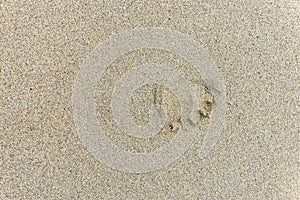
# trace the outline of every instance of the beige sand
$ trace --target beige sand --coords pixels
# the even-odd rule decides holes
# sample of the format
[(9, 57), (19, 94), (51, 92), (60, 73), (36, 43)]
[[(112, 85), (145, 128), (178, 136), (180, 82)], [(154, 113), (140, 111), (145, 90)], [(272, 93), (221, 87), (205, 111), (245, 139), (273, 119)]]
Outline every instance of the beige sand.
[[(208, 1), (128, 1), (122, 3), (115, 1), (102, 2), (98, 1), (82, 1), (78, 2), (64, 1), (37, 2), (23, 1), (0, 1), (0, 181), (0, 199), (295, 199), (299, 198), (299, 96), (300, 90), (299, 73), (299, 21), (299, 2), (281, 1), (218, 1), (217, 3)], [(202, 135), (181, 158), (165, 169), (145, 174), (129, 174), (107, 167), (92, 156), (82, 143), (74, 126), (72, 98), (74, 83), (81, 64), (86, 56), (98, 43), (121, 32), (151, 26), (179, 31), (202, 43), (205, 50), (210, 54), (225, 82), (227, 103), (226, 126), (217, 143), (206, 158), (200, 159), (197, 153)], [(135, 141), (120, 147), (143, 151), (161, 144), (166, 138), (162, 137), (157, 143), (148, 146)], [(176, 122), (176, 106), (168, 108), (175, 114), (170, 116), (170, 122)], [(165, 88), (162, 93), (168, 96), (175, 105), (176, 101)], [(143, 96), (146, 89), (135, 94)], [(137, 108), (142, 106), (136, 101)], [(203, 110), (210, 111), (204, 105)], [(122, 140), (116, 136), (113, 140)], [(142, 119), (137, 123), (144, 123)]]

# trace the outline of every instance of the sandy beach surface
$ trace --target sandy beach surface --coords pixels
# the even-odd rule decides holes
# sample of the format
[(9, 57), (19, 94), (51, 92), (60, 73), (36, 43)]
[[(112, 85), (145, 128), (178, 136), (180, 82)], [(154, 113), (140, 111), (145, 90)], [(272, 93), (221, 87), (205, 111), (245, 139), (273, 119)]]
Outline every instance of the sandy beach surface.
[(299, 64), (300, 46), (300, 3), (296, 1), (205, 1), (137, 1), (15, 1), (0, 1), (0, 199), (202, 199), (300, 199), (299, 174), (300, 68)]

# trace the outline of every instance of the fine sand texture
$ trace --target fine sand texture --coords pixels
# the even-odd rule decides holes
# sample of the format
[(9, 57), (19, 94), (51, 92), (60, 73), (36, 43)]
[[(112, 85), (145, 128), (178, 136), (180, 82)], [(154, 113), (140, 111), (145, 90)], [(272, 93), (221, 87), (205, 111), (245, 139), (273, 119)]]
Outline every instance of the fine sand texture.
[(57, 1), (0, 1), (0, 199), (124, 199), (128, 200), (165, 199), (183, 200), (188, 199), (288, 199), (295, 200), (300, 198), (299, 149), (300, 139), (300, 68), (299, 64), (300, 46), (300, 2), (295, 0), (261, 1), (213, 1), (209, 0), (191, 1), (150, 1), (146, 0), (112, 1)]

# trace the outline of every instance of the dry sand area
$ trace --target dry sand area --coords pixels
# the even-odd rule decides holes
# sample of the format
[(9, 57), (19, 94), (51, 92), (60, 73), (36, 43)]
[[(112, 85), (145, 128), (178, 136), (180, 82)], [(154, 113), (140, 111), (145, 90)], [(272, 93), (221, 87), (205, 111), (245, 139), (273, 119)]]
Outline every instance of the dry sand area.
[(299, 149), (300, 93), (300, 68), (299, 64), (300, 46), (300, 1), (279, 0), (275, 1), (212, 1), (208, 0), (192, 1), (141, 1), (137, 0), (121, 1), (57, 1), (0, 1), (0, 199), (175, 199), (290, 199), (295, 200), (300, 198)]

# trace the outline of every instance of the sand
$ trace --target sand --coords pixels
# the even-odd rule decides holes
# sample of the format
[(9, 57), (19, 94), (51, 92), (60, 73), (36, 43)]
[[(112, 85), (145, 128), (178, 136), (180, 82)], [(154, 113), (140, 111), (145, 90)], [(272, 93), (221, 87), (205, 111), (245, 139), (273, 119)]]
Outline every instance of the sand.
[[(300, 91), (299, 44), (300, 28), (299, 1), (217, 1), (123, 1), (79, 1), (75, 2), (67, 1), (34, 2), (28, 1), (0, 1), (0, 187), (0, 199), (295, 199), (299, 198), (299, 97)], [(110, 167), (97, 159), (86, 146), (76, 128), (74, 117), (74, 89), (78, 75), (88, 55), (103, 41), (108, 41), (124, 32), (145, 27), (157, 27), (182, 33), (201, 44), (218, 70), (225, 87), (226, 103), (225, 123), (217, 142), (205, 157), (200, 157), (199, 152), (207, 131), (206, 127), (212, 120), (210, 116), (214, 111), (213, 97), (210, 91), (205, 90), (206, 83), (201, 79), (197, 82), (200, 96), (198, 100), (200, 115), (196, 118), (199, 130), (196, 138), (183, 155), (170, 164), (154, 171), (143, 173), (130, 173)], [(135, 153), (150, 152), (173, 139), (180, 128), (180, 117), (179, 98), (169, 89), (162, 85), (149, 84), (137, 89), (131, 99), (134, 105), (130, 112), (137, 124), (145, 125), (149, 119), (149, 109), (154, 98), (156, 103), (165, 107), (167, 122), (155, 140), (145, 140), (118, 133), (107, 136), (121, 148)], [(118, 76), (120, 63), (131, 68), (134, 58), (165, 56), (166, 60), (160, 60), (175, 66), (182, 64), (184, 72), (188, 71), (190, 65), (173, 54), (153, 49), (144, 49), (120, 58), (110, 65), (107, 80), (100, 83), (95, 97), (97, 119), (106, 130), (114, 130), (114, 125), (109, 123), (112, 119), (111, 112), (106, 110), (111, 92), (108, 88)], [(194, 81), (196, 77), (191, 71), (186, 73)]]

